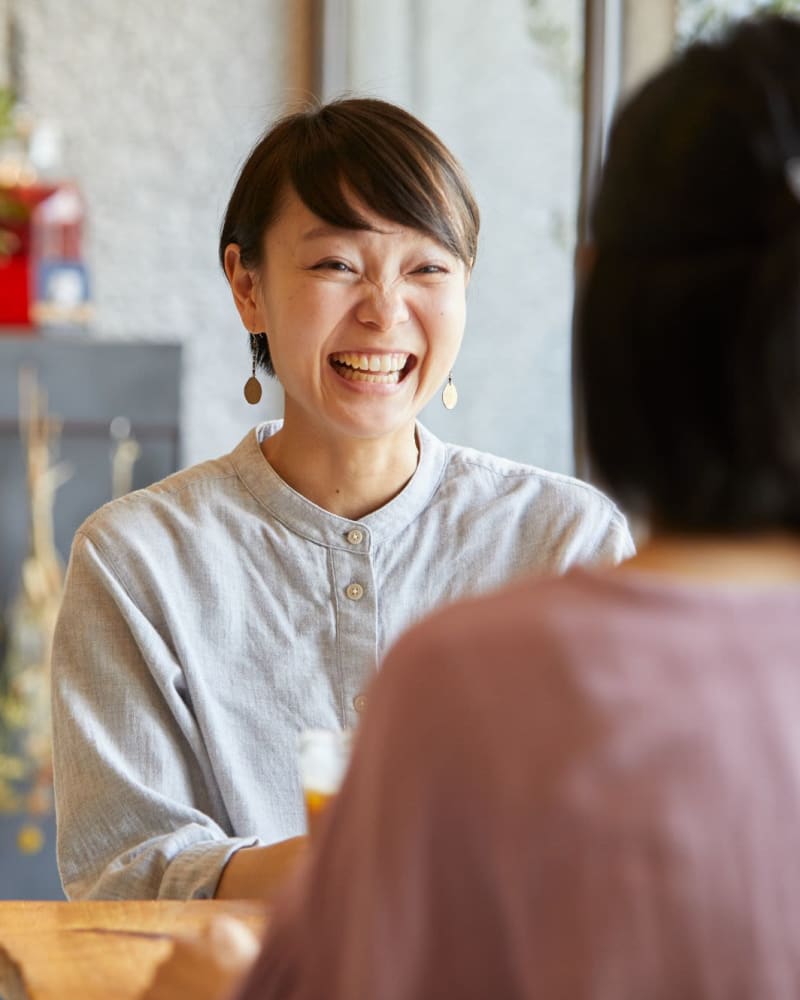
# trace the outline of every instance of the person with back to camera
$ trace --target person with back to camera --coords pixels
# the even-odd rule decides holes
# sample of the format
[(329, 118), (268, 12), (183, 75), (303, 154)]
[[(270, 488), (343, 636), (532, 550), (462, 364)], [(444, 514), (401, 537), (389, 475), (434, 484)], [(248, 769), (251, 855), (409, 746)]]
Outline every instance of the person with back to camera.
[[(54, 649), (54, 745), (59, 867), (70, 898), (261, 896), (282, 876), (304, 844), (304, 810), (296, 770), (297, 733), (308, 727), (354, 727), (374, 665), (399, 632), (440, 603), (496, 586), (524, 571), (561, 572), (576, 562), (617, 562), (633, 548), (624, 519), (611, 502), (586, 483), (438, 441), (415, 418), (450, 376), (465, 325), (465, 293), (477, 250), (478, 210), (460, 167), (438, 138), (410, 114), (381, 100), (347, 99), (281, 119), (256, 146), (239, 175), (222, 228), (219, 254), (258, 366), (278, 376), (285, 398), (283, 421), (259, 424), (228, 456), (193, 467), (101, 509), (76, 534)], [(251, 401), (259, 395), (255, 373), (245, 389)]]
[[(800, 22), (775, 16), (743, 22), (714, 42), (694, 44), (634, 95), (617, 116), (593, 213), (594, 256), (575, 311), (579, 382), (593, 468), (618, 498), (650, 523), (651, 535), (635, 557), (617, 569), (575, 569), (559, 579), (517, 581), (501, 591), (438, 611), (399, 640), (376, 679), (347, 776), (309, 861), (271, 916), (266, 946), (237, 1000), (428, 1000), (796, 1000), (800, 993), (800, 735), (797, 718), (800, 701)], [(183, 944), (158, 975), (147, 1000), (208, 995), (174, 990), (183, 969), (215, 964), (213, 952)]]

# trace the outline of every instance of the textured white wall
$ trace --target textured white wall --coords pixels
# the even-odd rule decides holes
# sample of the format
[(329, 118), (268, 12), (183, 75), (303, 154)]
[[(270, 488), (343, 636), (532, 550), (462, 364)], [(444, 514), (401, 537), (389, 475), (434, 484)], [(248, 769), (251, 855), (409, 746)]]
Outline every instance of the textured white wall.
[(580, 148), (577, 92), (566, 84), (580, 52), (580, 2), (570, 0), (432, 0), (393, 4), (384, 0), (349, 0), (352, 46), (347, 58), (350, 88), (391, 98), (410, 108), (434, 128), (461, 159), (473, 183), (483, 216), (478, 262), (470, 289), (467, 335), (454, 375), (459, 391), (459, 408), (447, 413), (437, 399), (427, 409), (422, 419), (442, 437), (561, 471), (572, 471), (569, 371), (573, 240)]
[[(579, 119), (552, 59), (553, 51), (534, 41), (526, 16), (529, 6), (524, 0), (496, 0), (491, 4), (463, 0), (422, 6), (419, 30), (421, 77), (417, 87), (417, 111), (456, 149), (474, 184), (482, 214), (482, 233), (478, 261), (470, 291), (467, 335), (456, 373), (463, 406), (449, 415), (437, 406), (429, 407), (425, 419), (440, 434), (465, 443), (564, 472), (572, 469), (569, 374), (573, 239), (579, 159)], [(561, 24), (571, 3), (559, 0)]]
[(87, 253), (97, 309), (92, 334), (104, 338), (171, 340), (184, 344), (183, 420), (185, 461), (192, 462), (230, 449), (254, 419), (240, 392), (248, 367), (247, 342), (216, 259), (216, 243), (221, 217), (238, 166), (266, 122), (282, 109), (287, 76), (287, 4), (262, 0), (119, 0), (25, 0), (16, 6), (23, 42), (22, 59), (24, 96), (34, 115), (57, 123), (65, 132), (65, 165), (81, 184), (88, 203)]
[[(257, 416), (278, 414), (281, 400), (274, 385), (257, 413), (243, 402), (240, 390), (247, 373), (247, 343), (216, 262), (216, 240), (221, 216), (238, 166), (266, 123), (299, 95), (291, 90), (291, 3), (278, 0), (24, 0), (16, 6), (22, 30), (25, 95), (35, 115), (58, 122), (67, 137), (66, 163), (86, 193), (90, 213), (87, 246), (96, 302), (96, 336), (177, 340), (185, 344), (184, 459), (188, 463), (228, 450)], [(572, 222), (577, 175), (578, 118), (553, 64), (553, 52), (535, 41), (529, 29), (530, 0), (407, 0), (351, 0), (347, 70), (350, 89), (394, 98), (427, 120), (453, 148), (472, 178), (483, 212), (482, 244), (469, 298), (468, 333), (455, 375), (460, 393), (459, 409), (448, 414), (437, 400), (423, 418), (441, 436), (556, 469), (571, 469), (568, 386)], [(549, 0), (557, 21), (576, 23), (577, 0)]]

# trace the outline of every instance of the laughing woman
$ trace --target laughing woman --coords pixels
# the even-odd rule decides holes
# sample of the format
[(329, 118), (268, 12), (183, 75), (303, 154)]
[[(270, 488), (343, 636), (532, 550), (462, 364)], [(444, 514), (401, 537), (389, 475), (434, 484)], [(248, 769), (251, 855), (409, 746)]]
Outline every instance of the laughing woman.
[(244, 391), (251, 402), (260, 396), (256, 365), (278, 378), (285, 395), (284, 420), (257, 425), (230, 454), (187, 470), (102, 508), (76, 534), (54, 652), (54, 736), (60, 872), (70, 898), (190, 898), (264, 895), (302, 849), (305, 821), (295, 765), (297, 734), (306, 727), (354, 727), (374, 665), (398, 633), (437, 605), (492, 588), (525, 571), (559, 573), (578, 562), (618, 562), (633, 549), (624, 520), (610, 501), (584, 483), (436, 440), (415, 418), (444, 384), (446, 404), (453, 401), (450, 377), (465, 327), (465, 294), (477, 251), (478, 211), (461, 168), (436, 136), (407, 112), (379, 100), (347, 99), (282, 119), (258, 143), (238, 178), (222, 228), (220, 258), (253, 350), (253, 374)]

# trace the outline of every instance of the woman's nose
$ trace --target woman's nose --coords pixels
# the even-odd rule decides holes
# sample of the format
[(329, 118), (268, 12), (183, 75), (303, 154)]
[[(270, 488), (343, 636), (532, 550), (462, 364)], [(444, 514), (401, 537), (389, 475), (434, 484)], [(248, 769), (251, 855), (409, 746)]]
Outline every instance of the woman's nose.
[(397, 285), (386, 287), (372, 284), (367, 287), (357, 307), (356, 316), (360, 322), (377, 330), (382, 331), (388, 330), (408, 321), (409, 317), (409, 310), (401, 287)]

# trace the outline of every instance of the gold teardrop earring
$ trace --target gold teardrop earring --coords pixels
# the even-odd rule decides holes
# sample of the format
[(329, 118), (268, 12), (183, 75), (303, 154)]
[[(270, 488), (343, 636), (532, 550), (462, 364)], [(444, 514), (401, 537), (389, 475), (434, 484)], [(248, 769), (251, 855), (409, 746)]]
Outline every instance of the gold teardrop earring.
[(250, 333), (250, 340), (252, 367), (252, 372), (244, 387), (244, 398), (249, 404), (254, 405), (260, 401), (262, 396), (262, 387), (256, 375), (257, 341), (257, 337), (265, 335)]
[(448, 375), (448, 380), (442, 391), (442, 403), (446, 409), (451, 410), (456, 407), (458, 400), (458, 392), (453, 380), (452, 372)]

